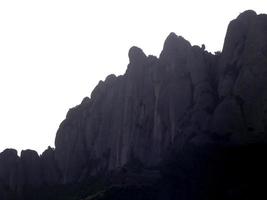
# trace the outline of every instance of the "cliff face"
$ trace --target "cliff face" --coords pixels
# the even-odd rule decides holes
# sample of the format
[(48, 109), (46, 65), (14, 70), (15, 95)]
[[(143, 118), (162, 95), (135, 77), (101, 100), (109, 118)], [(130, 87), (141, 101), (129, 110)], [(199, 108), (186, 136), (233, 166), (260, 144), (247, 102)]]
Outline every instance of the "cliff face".
[(18, 199), (22, 198), (25, 190), (32, 189), (37, 189), (45, 185), (48, 186), (58, 184), (60, 179), (59, 178), (60, 173), (57, 169), (56, 163), (54, 157), (54, 151), (49, 147), (40, 157), (35, 151), (29, 150), (22, 151), (20, 157), (17, 156), (17, 151), (12, 149), (7, 149), (0, 154), (0, 199)]
[[(266, 91), (267, 84), (266, 79), (267, 67), (267, 33), (267, 28), (266, 15), (256, 15), (256, 13), (252, 11), (248, 11), (239, 15), (238, 19), (231, 22), (228, 29), (222, 54), (218, 68), (219, 68), (219, 77), (220, 75), (218, 90), (219, 97), (223, 100), (218, 106), (215, 112), (215, 123), (217, 117), (219, 126), (222, 120), (226, 125), (225, 128), (235, 133), (231, 137), (237, 142), (259, 141), (263, 140), (266, 141), (266, 117), (267, 95)], [(223, 110), (224, 108), (232, 111), (225, 114), (224, 118), (218, 119), (220, 114), (220, 109)], [(226, 129), (221, 129), (221, 134), (225, 133)]]
[(61, 124), (58, 130), (55, 141), (55, 149), (48, 149), (39, 157), (35, 151), (23, 151), (20, 158), (14, 150), (6, 150), (0, 154), (0, 197), (16, 191), (16, 195), (21, 195), (26, 188), (65, 184), (80, 182), (90, 176), (122, 167), (133, 160), (137, 160), (146, 167), (152, 167), (158, 165), (164, 158), (170, 149), (174, 149), (179, 152), (189, 145), (202, 146), (213, 144), (231, 144), (266, 143), (267, 129), (267, 15), (258, 15), (253, 11), (246, 11), (229, 24), (222, 53), (214, 55), (197, 46), (192, 46), (183, 38), (172, 33), (167, 38), (159, 58), (152, 56), (146, 56), (140, 48), (132, 47), (129, 51), (129, 63), (125, 75), (117, 77), (113, 75), (108, 76), (104, 82), (100, 81), (92, 93), (90, 98), (85, 97), (81, 104), (69, 110), (65, 120)]
[(134, 158), (140, 160), (145, 166), (152, 166), (158, 164), (167, 149), (173, 144), (176, 137), (184, 143), (187, 137), (191, 137), (190, 129), (195, 129), (194, 124), (188, 126), (184, 123), (191, 123), (188, 114), (196, 120), (204, 120), (195, 123), (203, 124), (202, 130), (206, 128), (207, 120), (214, 108), (216, 99), (214, 88), (212, 88), (212, 76), (208, 76), (211, 68), (215, 68), (215, 57), (198, 47), (192, 47), (186, 40), (171, 33), (166, 40), (164, 47), (159, 59), (152, 56), (146, 56), (138, 47), (132, 47), (129, 52), (130, 63), (124, 76), (116, 77), (112, 75), (98, 85), (92, 93), (91, 99), (85, 99), (82, 104), (70, 111), (57, 132), (55, 154), (57, 162), (63, 174), (63, 182), (67, 183), (78, 179), (86, 173), (92, 174), (104, 170), (111, 170), (124, 165)]

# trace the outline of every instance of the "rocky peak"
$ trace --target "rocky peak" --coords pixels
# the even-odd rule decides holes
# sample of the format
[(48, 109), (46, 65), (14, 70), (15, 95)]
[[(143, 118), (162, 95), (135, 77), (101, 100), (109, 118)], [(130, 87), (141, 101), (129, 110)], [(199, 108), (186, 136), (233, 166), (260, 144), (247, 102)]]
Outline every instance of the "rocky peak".
[(132, 47), (131, 47), (128, 53), (129, 61), (129, 62), (126, 73), (124, 74), (130, 78), (134, 80), (140, 78), (144, 72), (145, 68), (147, 65), (147, 57), (144, 53), (143, 50), (135, 46), (134, 46)]
[(140, 63), (144, 62), (145, 58), (146, 60), (146, 56), (143, 51), (143, 50), (138, 47), (134, 46), (132, 47), (131, 47), (128, 53), (128, 55), (130, 63), (134, 64), (136, 63)]
[[(267, 15), (258, 15), (253, 11), (246, 11), (230, 23), (228, 29), (222, 54), (219, 61), (219, 67), (220, 77), (218, 89), (219, 98), (224, 99), (224, 101), (218, 107), (229, 104), (233, 107), (229, 109), (235, 112), (233, 115), (229, 113), (224, 118), (230, 120), (231, 116), (238, 115), (235, 118), (236, 123), (233, 123), (233, 119), (229, 121), (227, 126), (230, 132), (243, 133), (236, 138), (235, 141), (239, 141), (247, 142), (248, 140), (259, 141), (265, 140), (265, 134), (263, 134), (266, 130), (266, 113), (264, 113), (262, 109), (266, 107), (266, 92), (267, 62), (266, 57), (267, 55), (265, 50), (267, 46)], [(235, 103), (229, 103), (234, 101)], [(216, 126), (221, 127), (217, 124)]]
[(162, 53), (166, 52), (167, 53), (171, 53), (169, 52), (175, 51), (179, 49), (181, 49), (179, 50), (185, 49), (191, 46), (190, 43), (181, 36), (177, 36), (175, 33), (171, 32), (167, 37), (164, 43), (163, 49)]
[(13, 185), (15, 181), (16, 175), (16, 169), (18, 162), (19, 158), (15, 149), (7, 149), (0, 153), (0, 183), (7, 185)]
[(229, 24), (222, 53), (218, 56), (208, 53), (204, 47), (193, 46), (181, 36), (171, 33), (167, 38), (159, 58), (152, 56), (147, 57), (139, 47), (132, 47), (129, 51), (129, 63), (126, 73), (121, 76), (110, 75), (104, 81), (100, 81), (93, 91), (90, 98), (86, 97), (81, 104), (69, 110), (65, 120), (61, 123), (57, 132), (55, 142), (55, 149), (49, 148), (39, 157), (35, 151), (30, 150), (22, 151), (20, 159), (15, 150), (6, 150), (0, 154), (0, 193), (4, 187), (13, 192), (22, 191), (26, 188), (80, 183), (89, 178), (128, 166), (135, 162), (139, 163), (142, 167), (150, 169), (159, 165), (172, 148), (181, 153), (189, 146), (191, 148), (224, 145), (230, 145), (267, 142), (267, 15), (258, 15), (253, 11), (245, 11)]
[(1, 160), (14, 160), (18, 158), (17, 151), (18, 150), (12, 149), (6, 149), (2, 152), (1, 152), (0, 156)]
[(42, 177), (45, 185), (55, 185), (59, 183), (61, 174), (57, 166), (55, 158), (55, 151), (53, 148), (49, 147), (45, 150), (40, 157), (41, 159)]
[(253, 21), (254, 18), (257, 17), (257, 13), (253, 10), (247, 10), (241, 13), (240, 14), (237, 18), (237, 20), (240, 20), (244, 22), (245, 23), (251, 23), (249, 22)]
[(23, 150), (21, 153), (20, 164), (19, 162), (19, 170), (21, 170), (20, 175), (21, 175), (21, 179), (23, 182), (23, 186), (24, 184), (27, 186), (34, 187), (38, 187), (42, 184), (41, 167), (41, 161), (39, 156), (37, 152), (32, 150)]
[(183, 65), (186, 59), (188, 52), (189, 51), (191, 46), (189, 42), (182, 37), (180, 36), (178, 36), (174, 33), (170, 33), (168, 37), (166, 39), (164, 43), (163, 49), (160, 55), (160, 60), (168, 64), (169, 67), (178, 67), (173, 63), (175, 63), (181, 66)]

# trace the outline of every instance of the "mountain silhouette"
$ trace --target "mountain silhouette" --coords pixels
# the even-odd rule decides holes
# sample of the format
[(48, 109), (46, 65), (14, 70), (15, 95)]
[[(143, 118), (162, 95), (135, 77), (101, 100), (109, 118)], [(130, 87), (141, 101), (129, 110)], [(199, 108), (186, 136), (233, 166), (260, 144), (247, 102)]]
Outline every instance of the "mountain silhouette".
[(120, 76), (110, 75), (96, 86), (90, 97), (85, 97), (80, 104), (68, 111), (66, 118), (60, 125), (55, 138), (55, 148), (48, 148), (39, 156), (34, 150), (23, 150), (19, 158), (15, 149), (6, 149), (0, 155), (0, 200), (30, 200), (55, 199), (100, 200), (121, 199), (168, 200), (177, 199), (181, 200), (236, 199), (266, 199), (265, 183), (267, 176), (267, 28), (267, 15), (248, 10), (229, 23), (222, 52), (211, 53), (205, 50), (205, 46), (192, 46), (188, 41), (174, 33), (170, 33), (165, 42), (159, 58), (145, 55), (142, 49), (134, 46), (128, 51), (129, 61), (125, 74)]

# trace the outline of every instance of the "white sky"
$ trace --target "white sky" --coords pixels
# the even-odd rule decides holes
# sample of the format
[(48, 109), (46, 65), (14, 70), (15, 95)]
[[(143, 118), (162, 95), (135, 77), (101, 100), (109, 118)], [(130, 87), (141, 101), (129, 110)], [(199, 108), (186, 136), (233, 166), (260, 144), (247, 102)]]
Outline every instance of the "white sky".
[(193, 44), (200, 45), (204, 43), (210, 52), (221, 50), (227, 26), (230, 20), (236, 18), (239, 13), (247, 9), (253, 9), (259, 13), (267, 13), (267, 0), (227, 0), (221, 1), (209, 0), (180, 0), (172, 1), (168, 0), (156, 1), (135, 0), (131, 1), (123, 0), (119, 1), (113, 0), (89, 0), (85, 1), (79, 0), (36, 0), (28, 1), (0, 0), (0, 151), (8, 147), (15, 148), (19, 150), (28, 148), (35, 149), (40, 153), (49, 145), (54, 146), (55, 135), (60, 122), (64, 119), (68, 109), (80, 103), (84, 96), (88, 96), (99, 81), (104, 79), (109, 74), (113, 73), (117, 75), (125, 72), (128, 62), (128, 49), (134, 45), (141, 47), (146, 54), (159, 55), (166, 37), (171, 32), (181, 35)]

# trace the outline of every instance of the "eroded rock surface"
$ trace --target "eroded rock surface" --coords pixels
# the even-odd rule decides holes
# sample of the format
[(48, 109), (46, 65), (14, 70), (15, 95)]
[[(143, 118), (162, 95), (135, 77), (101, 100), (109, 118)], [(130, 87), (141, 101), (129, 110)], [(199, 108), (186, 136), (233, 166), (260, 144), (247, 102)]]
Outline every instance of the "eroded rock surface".
[(214, 55), (206, 51), (204, 47), (193, 46), (181, 36), (171, 33), (167, 38), (159, 58), (151, 55), (147, 56), (139, 47), (132, 47), (129, 51), (129, 64), (125, 74), (117, 77), (113, 75), (108, 76), (105, 81), (100, 81), (91, 94), (91, 98), (85, 97), (81, 104), (69, 110), (65, 119), (61, 124), (58, 130), (55, 141), (55, 149), (49, 148), (40, 156), (35, 152), (30, 150), (22, 152), (19, 158), (15, 150), (8, 149), (0, 154), (0, 189), (1, 199), (7, 199), (9, 193), (23, 194), (24, 188), (79, 183), (89, 177), (120, 168), (134, 160), (139, 162), (146, 167), (153, 167), (158, 165), (170, 150), (174, 149), (178, 152), (191, 145), (199, 146), (223, 144), (227, 145), (257, 143), (266, 143), (267, 129), (267, 15), (258, 15), (253, 11), (245, 11), (229, 24), (222, 53)]

